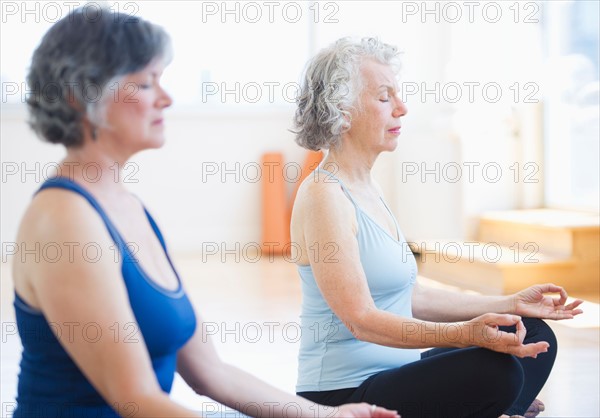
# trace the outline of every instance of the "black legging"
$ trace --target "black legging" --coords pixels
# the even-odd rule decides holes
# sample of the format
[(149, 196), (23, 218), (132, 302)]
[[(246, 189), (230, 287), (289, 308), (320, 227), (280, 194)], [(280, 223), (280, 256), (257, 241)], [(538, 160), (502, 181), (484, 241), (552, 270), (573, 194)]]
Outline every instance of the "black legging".
[[(380, 372), (368, 378), (359, 387), (319, 392), (300, 392), (299, 395), (317, 403), (334, 406), (354, 402), (367, 402), (398, 411), (402, 418), (425, 417), (455, 418), (462, 417), (485, 418), (496, 418), (503, 414), (512, 415), (523, 415), (544, 385), (553, 366), (557, 351), (557, 343), (554, 333), (546, 323), (538, 319), (522, 318), (527, 331), (524, 343), (547, 341), (550, 345), (547, 353), (542, 353), (536, 358), (519, 358), (477, 347), (460, 349), (438, 348), (423, 352), (420, 360), (395, 369)], [(515, 332), (515, 327), (500, 327), (505, 331)]]

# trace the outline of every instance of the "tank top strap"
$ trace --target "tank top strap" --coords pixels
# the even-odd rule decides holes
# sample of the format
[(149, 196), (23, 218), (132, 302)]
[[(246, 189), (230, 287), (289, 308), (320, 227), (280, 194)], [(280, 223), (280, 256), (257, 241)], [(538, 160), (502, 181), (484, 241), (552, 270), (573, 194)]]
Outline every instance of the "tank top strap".
[(380, 196), (380, 200), (381, 200), (384, 206), (391, 217), (394, 223), (398, 240), (402, 239), (402, 234), (400, 230), (398, 222), (392, 211), (390, 209), (383, 198), (383, 197)]
[(163, 249), (167, 255), (168, 256), (166, 245), (166, 242), (160, 229), (158, 225), (154, 219), (148, 211), (142, 203), (142, 205), (143, 209), (150, 224), (161, 245)]
[(127, 244), (118, 231), (104, 210), (95, 198), (86, 190), (80, 185), (71, 179), (64, 177), (54, 177), (45, 181), (36, 193), (36, 194), (46, 189), (53, 188), (58, 188), (68, 190), (78, 194), (85, 198), (88, 202), (98, 213), (101, 217), (111, 237), (123, 254), (130, 254)]
[(345, 185), (342, 180), (337, 177), (331, 172), (322, 168), (320, 165), (315, 171), (318, 171), (326, 176), (324, 179), (324, 183), (332, 183), (337, 182), (340, 186), (343, 192), (355, 207), (356, 209), (360, 209), (359, 208), (356, 202), (352, 196), (349, 190)]

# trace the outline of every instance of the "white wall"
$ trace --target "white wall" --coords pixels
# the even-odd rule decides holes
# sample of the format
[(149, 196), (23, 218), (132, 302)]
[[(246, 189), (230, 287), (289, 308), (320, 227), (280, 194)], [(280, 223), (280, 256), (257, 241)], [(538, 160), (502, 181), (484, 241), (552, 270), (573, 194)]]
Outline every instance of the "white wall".
[[(294, 143), (292, 134), (287, 131), (291, 126), (291, 110), (277, 109), (270, 112), (218, 113), (167, 113), (166, 122), (167, 144), (159, 151), (149, 151), (139, 154), (124, 171), (124, 179), (129, 174), (128, 187), (141, 198), (160, 224), (172, 248), (179, 251), (198, 251), (203, 242), (260, 242), (260, 203), (261, 183), (255, 180), (256, 171), (251, 164), (259, 163), (262, 152), (276, 151), (284, 153), (286, 162), (303, 162), (304, 151)], [(62, 157), (61, 147), (43, 143), (27, 128), (23, 111), (17, 111), (12, 117), (4, 116), (2, 123), (2, 151), (3, 175), (1, 208), (2, 212), (1, 242), (14, 240), (17, 225), (25, 207), (36, 189), (43, 182), (46, 170), (52, 168), (51, 164)], [(236, 172), (222, 177), (221, 168)], [(210, 176), (213, 167), (218, 167), (219, 172)], [(11, 174), (15, 163), (20, 172)], [(37, 172), (25, 174), (23, 168)]]

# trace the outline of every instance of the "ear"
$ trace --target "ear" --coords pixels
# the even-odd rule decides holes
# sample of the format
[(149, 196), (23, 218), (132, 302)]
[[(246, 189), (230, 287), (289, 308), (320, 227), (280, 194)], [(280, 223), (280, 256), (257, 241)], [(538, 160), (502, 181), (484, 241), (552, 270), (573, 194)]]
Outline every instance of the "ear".
[(98, 129), (95, 124), (92, 123), (87, 117), (85, 115), (82, 121), (82, 124), (84, 132), (84, 136), (89, 136), (92, 140), (96, 141), (98, 134)]
[(342, 114), (343, 118), (346, 123), (348, 127), (348, 129), (350, 128), (352, 120), (352, 115), (350, 111), (346, 110), (342, 110)]

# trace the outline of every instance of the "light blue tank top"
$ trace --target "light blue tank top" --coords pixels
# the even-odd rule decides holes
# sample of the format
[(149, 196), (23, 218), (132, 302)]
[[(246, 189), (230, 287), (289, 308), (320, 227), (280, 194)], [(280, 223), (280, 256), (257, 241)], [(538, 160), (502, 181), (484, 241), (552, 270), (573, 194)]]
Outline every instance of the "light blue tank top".
[[(302, 265), (298, 267), (302, 283), (301, 343), (299, 357), (299, 371), (296, 392), (325, 391), (357, 387), (370, 376), (379, 372), (404, 365), (420, 359), (420, 352), (416, 349), (399, 349), (357, 340), (330, 308), (324, 299), (317, 285), (310, 265)], [(367, 279), (369, 290), (377, 308), (403, 317), (412, 318), (411, 296), (417, 273), (416, 261), (399, 229), (395, 218), (386, 206), (395, 223), (398, 238), (393, 237), (360, 208), (342, 182), (329, 172), (318, 169), (332, 181), (337, 181), (345, 194), (354, 205), (358, 224), (357, 238), (361, 263)]]

